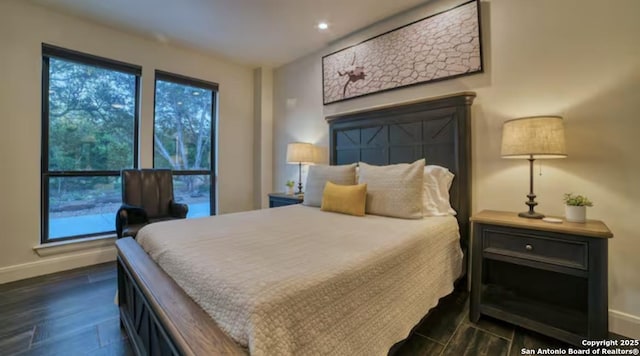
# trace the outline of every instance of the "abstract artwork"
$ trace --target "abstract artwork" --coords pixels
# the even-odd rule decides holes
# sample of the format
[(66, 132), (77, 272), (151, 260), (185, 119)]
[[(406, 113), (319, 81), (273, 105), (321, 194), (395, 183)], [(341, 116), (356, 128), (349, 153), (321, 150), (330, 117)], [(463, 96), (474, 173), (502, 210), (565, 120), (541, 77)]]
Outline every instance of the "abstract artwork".
[(479, 0), (472, 0), (440, 13), (433, 15), (327, 55), (322, 58), (323, 79), (323, 101), (325, 105), (331, 103), (374, 93), (427, 82), (437, 81), (474, 73), (482, 72)]

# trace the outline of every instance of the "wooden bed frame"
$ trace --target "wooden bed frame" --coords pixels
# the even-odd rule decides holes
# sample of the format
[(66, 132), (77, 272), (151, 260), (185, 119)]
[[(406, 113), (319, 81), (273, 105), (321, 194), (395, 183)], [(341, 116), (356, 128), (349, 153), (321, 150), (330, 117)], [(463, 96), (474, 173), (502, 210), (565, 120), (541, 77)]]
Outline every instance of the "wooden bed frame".
[[(414, 161), (425, 157), (428, 164), (436, 164), (446, 167), (455, 174), (451, 189), (451, 203), (457, 214), (463, 251), (467, 257), (471, 193), (471, 146), (470, 107), (475, 97), (474, 92), (465, 92), (457, 94), (407, 103), (330, 116), (325, 119), (329, 122), (330, 138), (330, 164), (345, 164), (359, 161), (380, 165)], [(124, 238), (116, 242), (118, 253), (118, 297), (121, 322), (137, 355), (238, 355), (248, 353), (222, 331), (206, 312), (197, 305), (144, 251), (132, 238)]]

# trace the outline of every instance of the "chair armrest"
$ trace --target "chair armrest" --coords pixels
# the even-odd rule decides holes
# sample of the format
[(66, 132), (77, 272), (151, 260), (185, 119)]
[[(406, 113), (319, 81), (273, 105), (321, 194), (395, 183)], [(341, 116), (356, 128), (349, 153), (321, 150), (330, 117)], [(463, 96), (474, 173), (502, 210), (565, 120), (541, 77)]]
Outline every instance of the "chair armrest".
[(130, 224), (148, 223), (148, 218), (146, 212), (142, 207), (129, 205), (127, 204), (122, 204), (116, 214), (116, 231), (118, 238), (121, 238), (125, 227)]
[(129, 222), (133, 224), (138, 223), (144, 223), (148, 222), (148, 218), (146, 212), (143, 207), (126, 204), (122, 204), (118, 212), (125, 212), (128, 218)]
[(170, 201), (170, 213), (172, 217), (179, 218), (186, 218), (188, 211), (188, 205), (186, 204), (177, 203), (173, 201)]

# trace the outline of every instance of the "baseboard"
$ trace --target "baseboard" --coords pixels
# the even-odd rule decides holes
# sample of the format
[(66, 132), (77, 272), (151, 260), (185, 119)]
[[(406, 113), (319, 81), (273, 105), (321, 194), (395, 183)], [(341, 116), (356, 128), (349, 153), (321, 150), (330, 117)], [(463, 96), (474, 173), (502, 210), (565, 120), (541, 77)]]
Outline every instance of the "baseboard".
[(0, 284), (38, 276), (62, 271), (102, 263), (116, 260), (116, 250), (114, 246), (108, 246), (94, 249), (85, 252), (77, 253), (56, 257), (47, 258), (32, 262), (0, 268)]
[(610, 332), (611, 332), (637, 340), (640, 339), (640, 317), (615, 310), (609, 309), (609, 328)]

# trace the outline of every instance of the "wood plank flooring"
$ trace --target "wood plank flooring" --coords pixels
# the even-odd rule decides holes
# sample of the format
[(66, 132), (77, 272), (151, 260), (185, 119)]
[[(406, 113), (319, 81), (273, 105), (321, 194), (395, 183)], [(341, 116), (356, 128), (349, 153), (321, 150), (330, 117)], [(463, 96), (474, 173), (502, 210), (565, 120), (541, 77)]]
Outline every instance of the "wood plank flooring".
[(108, 263), (0, 285), (0, 355), (133, 355), (125, 334), (120, 330), (118, 308), (113, 302), (117, 284), (115, 263)]
[[(441, 299), (438, 305), (417, 325), (409, 336), (403, 343), (396, 345), (397, 349), (393, 356), (435, 355), (442, 356), (520, 356), (522, 348), (531, 349), (567, 349), (576, 347), (548, 337), (498, 320), (483, 316), (477, 324), (469, 321), (469, 299), (467, 291), (457, 291), (452, 294)], [(627, 338), (610, 332), (610, 339), (627, 339)]]
[[(0, 355), (133, 355), (124, 331), (120, 329), (118, 310), (114, 302), (114, 294), (117, 288), (115, 263), (108, 263), (0, 285)], [(436, 355), (465, 355), (512, 356), (519, 355), (522, 347), (566, 347), (564, 343), (491, 319), (482, 319), (476, 325), (468, 321), (468, 293), (457, 291), (441, 300), (437, 307), (417, 326), (406, 340), (392, 348), (393, 356)]]

